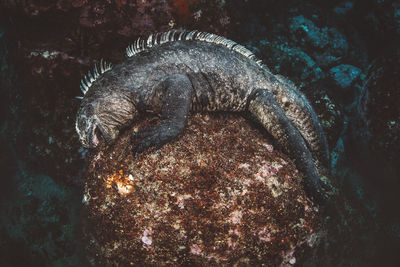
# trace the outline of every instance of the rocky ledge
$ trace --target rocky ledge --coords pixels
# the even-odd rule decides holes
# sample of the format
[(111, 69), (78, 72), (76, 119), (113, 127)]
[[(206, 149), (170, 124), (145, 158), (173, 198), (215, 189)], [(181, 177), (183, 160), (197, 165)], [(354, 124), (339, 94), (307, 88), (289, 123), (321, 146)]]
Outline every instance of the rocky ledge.
[(186, 128), (179, 138), (158, 150), (153, 149), (136, 156), (131, 154), (130, 135), (145, 125), (157, 123), (158, 118), (148, 118), (124, 133), (114, 146), (101, 148), (90, 155), (89, 165), (83, 201), (87, 210), (86, 234), (90, 260), (93, 265), (121, 266), (136, 265), (176, 265), (189, 264), (195, 266), (245, 265), (288, 266), (300, 261), (304, 251), (315, 245), (321, 233), (317, 214), (318, 210), (306, 196), (302, 184), (302, 178), (289, 158), (275, 149), (270, 138), (254, 123), (237, 115), (221, 114), (197, 114), (190, 119)]

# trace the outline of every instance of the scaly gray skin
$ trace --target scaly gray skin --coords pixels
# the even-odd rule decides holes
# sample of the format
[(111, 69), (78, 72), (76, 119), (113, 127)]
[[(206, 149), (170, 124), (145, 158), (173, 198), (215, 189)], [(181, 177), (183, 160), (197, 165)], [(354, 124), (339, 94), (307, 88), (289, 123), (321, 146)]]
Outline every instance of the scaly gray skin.
[(112, 143), (118, 136), (120, 131), (145, 112), (161, 113), (161, 121), (160, 125), (145, 128), (132, 137), (134, 153), (141, 152), (151, 146), (159, 148), (174, 138), (184, 129), (190, 111), (249, 111), (255, 116), (286, 152), (293, 158), (299, 170), (306, 176), (305, 187), (308, 194), (320, 202), (325, 199), (319, 176), (326, 174), (329, 167), (329, 155), (326, 139), (318, 119), (307, 99), (297, 90), (293, 84), (280, 76), (274, 75), (258, 61), (256, 61), (250, 51), (231, 41), (215, 35), (197, 32), (174, 31), (152, 36), (146, 41), (137, 41), (133, 47), (128, 48), (128, 53), (131, 57), (109, 70), (96, 74), (92, 82), (83, 83), (84, 96), (77, 117), (76, 128), (83, 146), (91, 148), (98, 145), (103, 137), (107, 143)]

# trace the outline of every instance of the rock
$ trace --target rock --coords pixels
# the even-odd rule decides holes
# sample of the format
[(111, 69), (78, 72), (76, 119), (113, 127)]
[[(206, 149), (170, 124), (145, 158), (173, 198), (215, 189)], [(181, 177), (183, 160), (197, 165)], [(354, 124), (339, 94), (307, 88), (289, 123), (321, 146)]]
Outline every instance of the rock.
[(0, 266), (85, 266), (81, 256), (82, 246), (79, 228), (80, 191), (73, 187), (78, 185), (71, 180), (79, 180), (79, 173), (84, 166), (83, 161), (77, 151), (79, 147), (78, 140), (74, 133), (72, 116), (75, 112), (72, 99), (75, 93), (68, 89), (76, 87), (73, 76), (79, 80), (79, 70), (80, 62), (75, 58), (70, 58), (64, 53), (45, 49), (25, 52), (20, 47), (20, 42), (12, 38), (14, 34), (7, 23), (4, 28), (8, 29), (3, 36), (2, 28), (0, 23), (0, 73), (1, 103), (0, 164), (2, 183), (0, 194), (1, 207), (0, 212)]
[[(332, 151), (339, 139), (343, 128), (344, 121), (344, 117), (343, 113), (341, 109), (327, 94), (323, 93), (322, 94), (323, 90), (320, 90), (319, 93), (314, 93), (314, 97), (310, 98), (311, 103), (317, 113), (327, 138), (330, 151)], [(321, 88), (323, 86), (315, 86), (309, 90), (314, 90), (314, 92), (318, 92), (318, 89), (316, 87)]]
[(368, 0), (364, 1), (356, 1), (353, 9), (348, 12), (348, 22), (354, 25), (357, 29), (366, 45), (368, 46), (370, 55), (375, 57), (386, 50), (397, 47), (400, 40), (400, 5), (398, 1)]
[(81, 94), (79, 88), (80, 71), (88, 62), (78, 57), (73, 57), (63, 52), (51, 50), (38, 50), (27, 52), (23, 67), (21, 65), (19, 75), (24, 78), (20, 83), (18, 90), (9, 91), (9, 94), (18, 94), (19, 101), (10, 104), (16, 112), (10, 114), (10, 119), (14, 119), (19, 125), (13, 133), (13, 141), (19, 159), (24, 161), (28, 168), (40, 173), (45, 173), (57, 181), (66, 184), (81, 185), (81, 177), (83, 173), (84, 165), (80, 149), (80, 145), (74, 129), (75, 113), (80, 103), (75, 97)]
[[(186, 28), (190, 30), (204, 30), (225, 35), (230, 19), (225, 9), (225, 4), (218, 0), (209, 0), (205, 1), (191, 0), (133, 0), (93, 1), (81, 0), (67, 1), (63, 0), (44, 2), (29, 0), (25, 1), (7, 0), (1, 2), (1, 9), (5, 15), (12, 14), (14, 18), (13, 23), (17, 33), (24, 45), (43, 42), (41, 47), (60, 50), (76, 56), (88, 55), (92, 58), (113, 58), (119, 56), (111, 54), (110, 48), (120, 51), (119, 60), (125, 48), (139, 37), (147, 36), (152, 33), (166, 31), (172, 29)], [(51, 40), (47, 36), (52, 36)]]
[(306, 45), (321, 49), (327, 46), (329, 41), (326, 28), (321, 29), (315, 26), (313, 22), (302, 15), (298, 15), (291, 19), (290, 30), (293, 35), (297, 40), (297, 41), (303, 45)]
[[(104, 35), (113, 36), (130, 36), (147, 33), (154, 30), (163, 28), (165, 30), (173, 19), (169, 2), (165, 0), (156, 0), (148, 1), (140, 0), (128, 1), (124, 0), (106, 1), (89, 1), (85, 0), (40, 2), (30, 0), (22, 2), (10, 0), (4, 2), (3, 6), (17, 13), (33, 20), (33, 24), (40, 23), (52, 21), (57, 24), (61, 24), (65, 27), (57, 30), (62, 31), (76, 27), (78, 21), (80, 26), (99, 29), (104, 34), (96, 36), (104, 39)], [(53, 30), (49, 25), (45, 25), (45, 29)], [(111, 29), (114, 33), (110, 33)], [(53, 18), (58, 17), (58, 19)]]
[(305, 84), (309, 84), (317, 81), (323, 79), (325, 75), (322, 70), (312, 58), (298, 47), (294, 46), (290, 46), (285, 40), (271, 41), (263, 40), (257, 45), (263, 58), (265, 58), (267, 64), (274, 72), (284, 74), (290, 77), (293, 77), (295, 82)]
[(352, 1), (346, 1), (337, 5), (333, 10), (336, 14), (340, 15), (344, 15), (348, 13), (354, 6), (354, 2)]
[(358, 78), (362, 70), (354, 66), (346, 64), (341, 64), (330, 69), (329, 71), (332, 78), (338, 86), (339, 85), (342, 89), (347, 88), (351, 86), (354, 81)]
[(400, 149), (400, 104), (400, 93), (398, 89), (400, 86), (400, 80), (399, 75), (400, 69), (399, 65), (400, 61), (400, 50), (396, 50), (388, 53), (375, 60), (371, 66), (366, 77), (361, 97), (358, 103), (358, 120), (352, 129), (354, 138), (360, 146), (368, 147), (374, 157), (380, 158), (394, 169), (399, 169), (400, 163), (400, 159), (399, 155)]
[(317, 63), (321, 66), (328, 66), (342, 59), (347, 54), (348, 48), (348, 44), (345, 37), (337, 28), (327, 27), (320, 28), (315, 25), (313, 21), (304, 17), (303, 14), (292, 18), (289, 28), (293, 38), (303, 49), (307, 49), (306, 52), (310, 54)]
[(322, 66), (326, 67), (330, 66), (335, 63), (340, 61), (347, 55), (348, 51), (348, 45), (347, 40), (343, 34), (336, 28), (327, 28), (329, 29), (323, 28), (327, 33), (328, 38), (329, 42), (327, 47), (321, 51), (316, 50), (312, 54), (317, 63)]
[(67, 187), (56, 184), (50, 177), (43, 175), (29, 175), (25, 172), (21, 172), (15, 177), (11, 178), (16, 185), (16, 189), (13, 193), (13, 197), (6, 201), (2, 201), (2, 208), (0, 211), (1, 239), (0, 262), (1, 266), (78, 266), (83, 263), (78, 256), (82, 250), (77, 241), (79, 238), (79, 216), (77, 216), (79, 209), (79, 199), (77, 194)]
[(231, 17), (232, 15), (228, 13), (225, 1), (217, 0), (206, 0), (208, 1), (200, 0), (174, 0), (174, 2), (189, 3), (189, 9), (187, 22), (179, 23), (179, 21), (182, 21), (182, 16), (177, 17), (177, 24), (181, 27), (188, 29), (195, 29), (218, 34), (224, 36), (229, 36), (228, 32), (229, 33), (234, 26), (231, 26)]
[[(159, 151), (151, 150), (135, 158), (130, 152), (129, 136), (133, 129), (125, 132), (114, 146), (100, 149), (90, 157), (90, 165), (85, 187), (84, 202), (87, 206), (88, 217), (86, 233), (92, 265), (122, 266), (135, 265), (195, 265), (199, 266), (246, 265), (290, 266), (305, 256), (301, 251), (316, 244), (320, 233), (316, 208), (307, 198), (303, 190), (302, 181), (291, 160), (276, 150), (259, 128), (237, 115), (219, 114), (205, 115), (197, 114), (192, 117), (182, 135), (176, 140), (166, 145)], [(150, 118), (141, 124), (149, 124)]]
[[(375, 202), (377, 208), (372, 212), (381, 229), (390, 229), (392, 225), (400, 223), (400, 213), (396, 203), (399, 202), (400, 144), (400, 129), (399, 125), (400, 117), (400, 108), (399, 104), (400, 98), (400, 80), (399, 76), (400, 68), (400, 50), (389, 51), (378, 58), (371, 65), (366, 77), (364, 86), (356, 107), (357, 114), (349, 124), (349, 134), (346, 146), (347, 154), (347, 163), (358, 176), (365, 186), (366, 195), (370, 202)], [(400, 247), (400, 240), (394, 232), (385, 231), (387, 240), (396, 240), (393, 246)], [(394, 261), (399, 255), (390, 255), (389, 259)], [(368, 205), (367, 201), (363, 201), (363, 206)], [(357, 192), (361, 190), (356, 188)]]

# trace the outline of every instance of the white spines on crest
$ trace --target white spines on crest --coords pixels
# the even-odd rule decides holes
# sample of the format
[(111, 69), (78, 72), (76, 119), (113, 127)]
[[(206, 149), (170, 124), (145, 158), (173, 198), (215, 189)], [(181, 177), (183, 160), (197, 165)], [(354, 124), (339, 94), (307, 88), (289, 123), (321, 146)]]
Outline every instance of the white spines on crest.
[[(106, 62), (102, 59), (101, 58), (99, 65), (95, 64), (93, 71), (88, 71), (88, 74), (84, 76), (81, 80), (80, 88), (83, 94), (84, 95), (85, 95), (90, 87), (97, 78), (102, 74), (106, 72), (111, 69), (112, 69), (112, 65), (111, 64)], [(84, 97), (78, 96), (75, 98), (81, 99)]]
[(126, 48), (126, 53), (129, 58), (141, 52), (149, 49), (152, 47), (164, 44), (164, 43), (176, 41), (182, 41), (195, 40), (212, 43), (218, 44), (226, 47), (239, 53), (248, 58), (253, 60), (261, 67), (269, 71), (267, 67), (261, 62), (263, 61), (257, 59), (255, 55), (249, 50), (243, 46), (238, 44), (235, 42), (224, 37), (215, 34), (197, 31), (197, 30), (192, 31), (182, 30), (171, 30), (166, 32), (160, 33), (152, 34), (146, 39), (138, 39), (131, 45)]

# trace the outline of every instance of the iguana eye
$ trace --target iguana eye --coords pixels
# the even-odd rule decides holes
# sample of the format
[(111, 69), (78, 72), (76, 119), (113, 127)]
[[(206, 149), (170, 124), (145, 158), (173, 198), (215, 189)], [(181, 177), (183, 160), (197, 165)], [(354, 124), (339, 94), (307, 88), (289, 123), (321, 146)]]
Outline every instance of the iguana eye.
[(79, 120), (78, 125), (80, 129), (81, 129), (85, 128), (86, 124), (84, 120)]
[(87, 125), (86, 120), (82, 119), (78, 122), (78, 126), (80, 130), (84, 132), (85, 131), (88, 129)]

